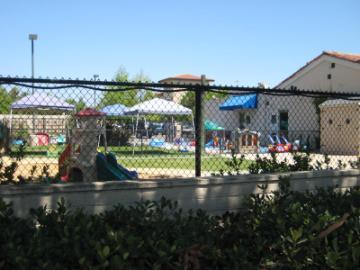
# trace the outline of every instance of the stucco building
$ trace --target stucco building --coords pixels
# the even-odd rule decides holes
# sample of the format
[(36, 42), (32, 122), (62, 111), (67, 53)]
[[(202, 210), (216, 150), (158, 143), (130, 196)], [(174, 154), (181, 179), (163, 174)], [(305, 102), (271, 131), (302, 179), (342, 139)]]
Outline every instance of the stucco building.
[[(159, 83), (170, 84), (192, 84), (196, 85), (197, 84), (201, 84), (201, 78), (202, 77), (189, 74), (180, 74), (182, 75), (178, 75), (166, 78), (159, 81)], [(180, 92), (175, 92), (159, 93), (157, 94), (159, 98), (161, 98), (178, 103), (180, 103), (182, 98), (182, 97), (187, 93), (182, 91)], [(206, 81), (206, 85), (210, 85), (209, 84), (214, 82), (214, 80), (212, 79), (208, 79), (207, 77)]]
[[(222, 112), (219, 108), (226, 100), (215, 100), (208, 103), (209, 108), (206, 112), (207, 117), (211, 120), (230, 129), (239, 128), (247, 128), (261, 133), (260, 142), (264, 145), (269, 143), (267, 135), (272, 134), (285, 135), (291, 141), (299, 139), (306, 143), (313, 148), (319, 149), (321, 145), (320, 111), (317, 107), (319, 101), (311, 97), (297, 96), (280, 96), (262, 95), (260, 94), (256, 96), (256, 107), (251, 107), (244, 104), (237, 109)], [(353, 54), (325, 51), (319, 55), (274, 87), (274, 88), (338, 92), (345, 92), (360, 93), (360, 54)]]

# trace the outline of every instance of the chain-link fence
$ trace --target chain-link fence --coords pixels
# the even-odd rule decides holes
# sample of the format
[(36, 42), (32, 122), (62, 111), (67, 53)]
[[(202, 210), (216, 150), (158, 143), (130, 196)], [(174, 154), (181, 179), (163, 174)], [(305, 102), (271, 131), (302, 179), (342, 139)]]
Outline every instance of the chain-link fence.
[(2, 177), (11, 175), (16, 179), (35, 179), (40, 176), (49, 178), (54, 177), (67, 181), (89, 181), (98, 180), (169, 178), (231, 174), (259, 173), (275, 171), (300, 170), (337, 169), (356, 167), (360, 150), (359, 109), (359, 94), (345, 93), (218, 86), (211, 86), (203, 84), (171, 84), (37, 79), (0, 78), (0, 140), (2, 155)]

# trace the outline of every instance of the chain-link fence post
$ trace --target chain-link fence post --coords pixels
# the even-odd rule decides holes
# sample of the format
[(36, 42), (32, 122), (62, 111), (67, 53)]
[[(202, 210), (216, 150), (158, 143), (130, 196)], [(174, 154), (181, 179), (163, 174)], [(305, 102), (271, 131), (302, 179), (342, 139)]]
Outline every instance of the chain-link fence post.
[(196, 88), (195, 97), (195, 176), (200, 178), (201, 174), (201, 159), (204, 146), (203, 119), (203, 99), (204, 87), (206, 84), (206, 79), (205, 75), (201, 75), (201, 85)]

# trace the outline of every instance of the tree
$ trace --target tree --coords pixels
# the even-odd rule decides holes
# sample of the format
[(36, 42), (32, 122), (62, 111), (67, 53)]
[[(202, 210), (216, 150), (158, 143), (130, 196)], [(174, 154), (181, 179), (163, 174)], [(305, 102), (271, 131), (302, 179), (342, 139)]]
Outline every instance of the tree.
[(78, 111), (79, 111), (85, 108), (86, 106), (86, 104), (82, 98), (79, 99), (79, 101), (74, 100), (76, 99), (69, 98), (71, 99), (67, 99), (66, 102), (75, 106), (77, 112)]
[[(195, 111), (195, 92), (193, 91), (188, 91), (182, 98), (180, 102), (181, 104), (182, 105), (186, 107), (191, 109), (193, 112), (194, 115)], [(205, 102), (213, 98), (224, 98), (228, 95), (225, 93), (221, 93), (205, 92), (203, 95), (203, 102)]]
[[(130, 107), (142, 101), (150, 99), (154, 96), (152, 92), (147, 90), (139, 89), (125, 90), (127, 87), (109, 87), (109, 91), (105, 93), (101, 100), (99, 104), (100, 108), (110, 105), (117, 104), (122, 104), (126, 106)], [(126, 68), (121, 67), (116, 74), (114, 80), (117, 82), (125, 82), (129, 81), (129, 73), (124, 69)], [(130, 81), (139, 82), (147, 82), (151, 81), (150, 78), (141, 71), (133, 77)], [(124, 91), (110, 91), (115, 88), (116, 89), (123, 88)]]
[[(139, 102), (141, 102), (152, 99), (154, 97), (154, 93), (151, 91), (146, 90), (142, 89), (139, 89), (137, 93), (137, 98)], [(134, 76), (132, 80), (132, 81), (137, 82), (151, 82), (151, 80), (148, 76), (144, 74), (142, 70)]]
[(26, 93), (21, 93), (17, 87), (14, 87), (8, 91), (4, 88), (0, 86), (0, 101), (1, 99), (0, 112), (2, 114), (8, 114), (10, 111), (10, 107), (12, 103), (18, 100), (26, 95)]

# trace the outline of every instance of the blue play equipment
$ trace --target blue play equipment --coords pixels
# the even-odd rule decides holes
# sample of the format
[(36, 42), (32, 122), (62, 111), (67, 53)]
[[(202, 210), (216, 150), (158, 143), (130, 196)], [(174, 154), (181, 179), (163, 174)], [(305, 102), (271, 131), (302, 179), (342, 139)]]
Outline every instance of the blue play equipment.
[(273, 138), (269, 133), (268, 136), (269, 140), (272, 145), (275, 145), (275, 142)]
[(205, 144), (205, 147), (213, 147), (214, 146), (214, 142), (213, 139), (211, 139), (208, 141), (209, 142)]
[(11, 144), (16, 145), (25, 145), (25, 141), (21, 139), (16, 139), (12, 141)]
[(56, 140), (58, 145), (62, 145), (65, 144), (66, 140), (65, 136), (61, 134), (57, 136)]
[(149, 146), (156, 147), (160, 147), (164, 146), (165, 142), (165, 140), (153, 138), (150, 142), (149, 145)]
[(117, 162), (115, 155), (111, 153), (109, 153), (105, 155), (102, 153), (98, 153), (96, 157), (96, 161), (97, 173), (98, 179), (102, 180), (106, 179), (115, 180), (133, 180), (138, 178), (138, 175), (136, 171), (130, 171), (125, 168), (119, 164)]
[(290, 143), (285, 136), (280, 137), (282, 138), (285, 143), (286, 144), (290, 144)]
[(276, 140), (276, 142), (278, 145), (282, 144), (282, 143), (279, 136), (276, 134), (274, 136)]

